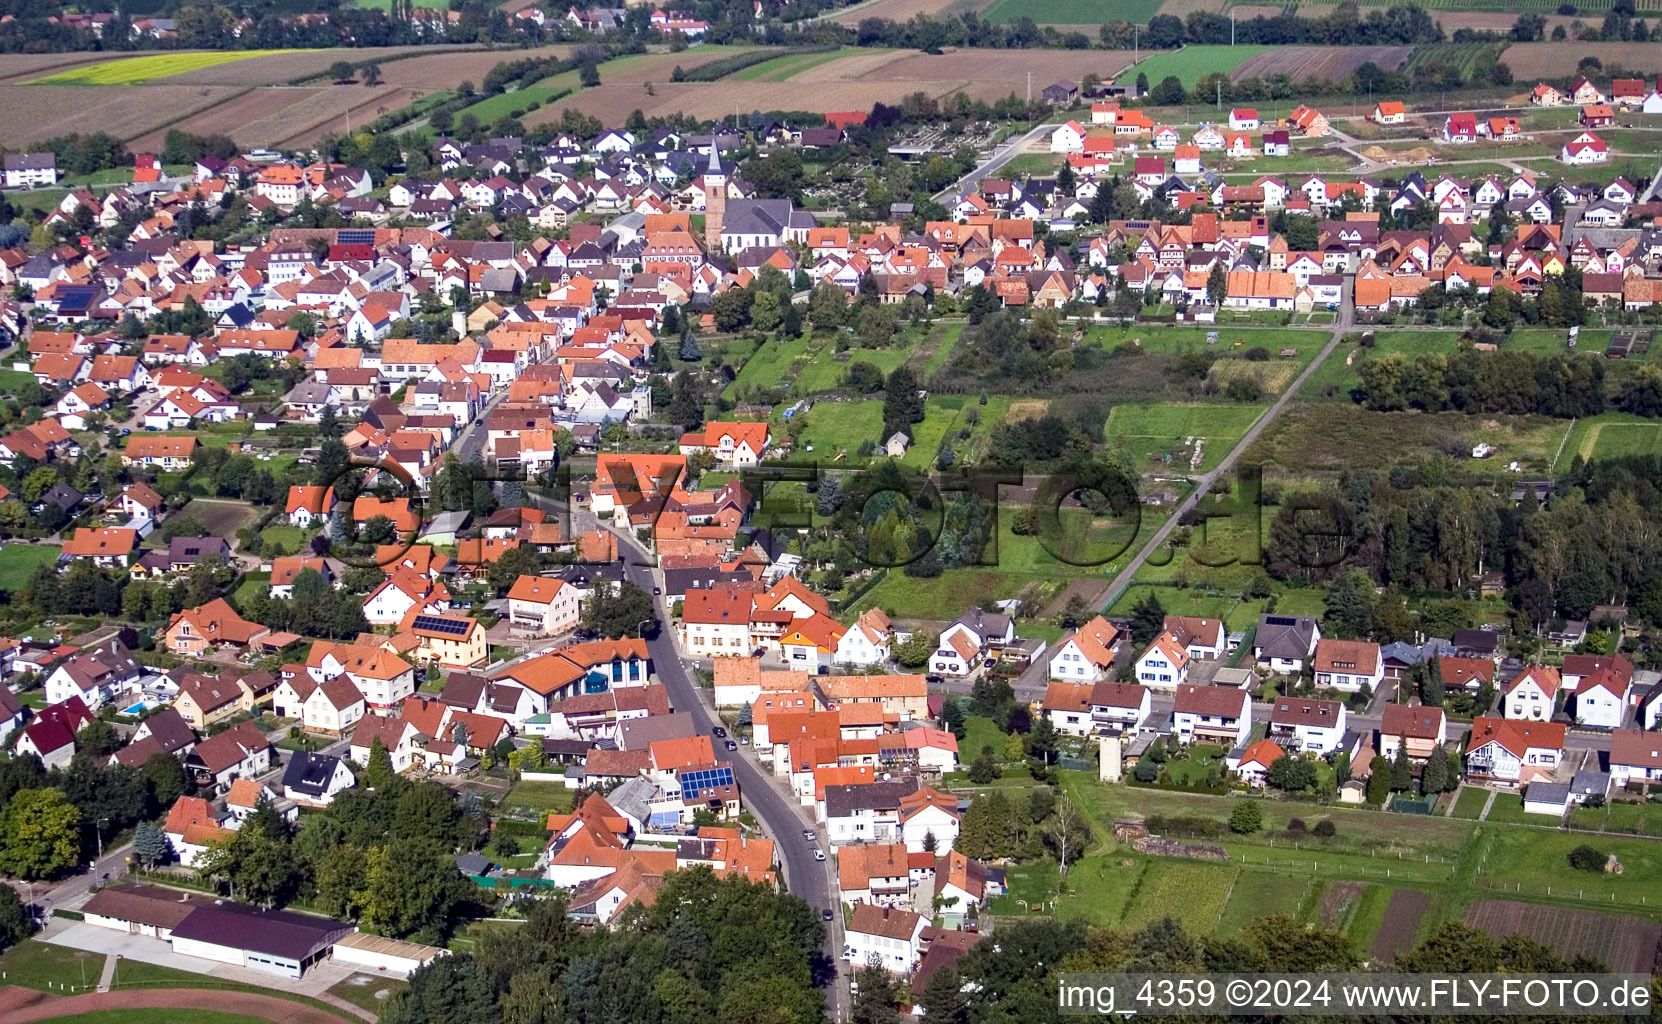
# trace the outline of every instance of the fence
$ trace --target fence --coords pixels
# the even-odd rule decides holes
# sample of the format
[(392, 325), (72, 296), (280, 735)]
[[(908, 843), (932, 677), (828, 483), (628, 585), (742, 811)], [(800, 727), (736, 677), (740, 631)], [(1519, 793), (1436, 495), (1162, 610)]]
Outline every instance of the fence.
[(834, 603), (838, 612), (846, 611), (854, 605), (879, 584), (885, 580), (889, 571), (885, 566), (874, 571), (872, 575), (853, 590), (846, 599)]
[(1637, 900), (1630, 897), (1620, 897), (1615, 893), (1589, 893), (1583, 888), (1567, 886), (1525, 887), (1519, 882), (1505, 882), (1479, 877), (1473, 880), (1475, 886), (1497, 896), (1513, 895), (1531, 899), (1576, 900), (1602, 906), (1648, 907), (1648, 895), (1640, 894)]

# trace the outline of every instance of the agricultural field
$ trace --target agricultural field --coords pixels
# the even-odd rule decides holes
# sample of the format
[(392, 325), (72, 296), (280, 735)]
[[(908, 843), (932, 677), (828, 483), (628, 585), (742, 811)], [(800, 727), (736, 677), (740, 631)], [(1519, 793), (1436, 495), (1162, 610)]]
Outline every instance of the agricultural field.
[(1008, 23), (1022, 17), (1032, 18), (1038, 24), (1071, 25), (1100, 25), (1114, 17), (1137, 23), (1144, 23), (1154, 14), (1166, 12), (1161, 0), (1133, 0), (1111, 4), (1098, 0), (997, 0), (982, 16), (987, 22)]
[[(1026, 96), (1028, 71), (1033, 73), (1033, 93), (1061, 77), (1077, 81), (1092, 72), (1109, 79), (1131, 63), (1131, 53), (1115, 51), (993, 50), (959, 49), (933, 55), (910, 51), (861, 50), (847, 54), (814, 54), (797, 64), (763, 62), (716, 82), (670, 82), (670, 73), (677, 62), (687, 69), (709, 48), (702, 47), (682, 54), (650, 55), (660, 65), (649, 75), (637, 70), (622, 77), (611, 69), (624, 60), (601, 66), (601, 86), (580, 91), (526, 118), (528, 124), (557, 120), (566, 106), (600, 117), (615, 117), (617, 111), (639, 108), (649, 117), (681, 112), (697, 117), (718, 117), (738, 110), (805, 110), (819, 112), (868, 109), (877, 102), (893, 102), (916, 91), (943, 100), (961, 91), (990, 102), (1009, 95)], [(654, 88), (650, 96), (644, 86), (649, 80)]]
[[(1662, 47), (1646, 42), (1578, 42), (1570, 46), (1552, 42), (1516, 43), (1508, 46), (1500, 57), (1513, 71), (1518, 81), (1574, 76), (1582, 58), (1589, 56), (1600, 58), (1606, 68), (1618, 66), (1635, 73), (1648, 73), (1662, 71)], [(1534, 9), (1537, 5), (1533, 1), (1526, 4), (1506, 4), (1502, 6), (1512, 10)], [(1577, 4), (1585, 12), (1593, 9), (1586, 4)], [(1552, 9), (1542, 3), (1542, 14)]]
[(1588, 956), (1603, 962), (1610, 971), (1650, 973), (1662, 929), (1657, 923), (1633, 916), (1609, 914), (1506, 900), (1479, 899), (1473, 902), (1464, 913), (1464, 922), (1498, 939), (1520, 934), (1527, 935), (1551, 946), (1564, 956)]
[(1384, 920), (1373, 939), (1370, 951), (1374, 958), (1388, 960), (1400, 951), (1410, 948), (1418, 941), (1422, 927), (1422, 920), (1432, 901), (1428, 893), (1406, 888), (1396, 890), (1391, 896), (1385, 911)]
[(1277, 873), (1243, 868), (1235, 877), (1216, 930), (1221, 937), (1230, 937), (1256, 918), (1274, 915), (1297, 917), (1314, 881), (1306, 879), (1292, 879)]
[(103, 62), (110, 58), (107, 52), (83, 52), (24, 54), (15, 53), (0, 55), (0, 82), (14, 82), (40, 77), (43, 73), (73, 66)]
[(1150, 861), (1126, 909), (1122, 924), (1130, 930), (1167, 916), (1177, 917), (1192, 934), (1206, 934), (1214, 930), (1224, 909), (1231, 882), (1238, 869), (1230, 864), (1159, 858)]
[[(1485, 462), (1488, 472), (1500, 473), (1514, 459), (1525, 472), (1546, 472), (1559, 458), (1570, 423), (1543, 416), (1476, 415), (1453, 412), (1405, 415), (1368, 411), (1349, 403), (1348, 397), (1342, 401), (1291, 404), (1256, 440), (1243, 458), (1248, 463), (1326, 473), (1362, 467), (1384, 469), (1438, 452), (1465, 458), (1479, 442), (1494, 445), (1497, 453)], [(1476, 472), (1480, 465), (1466, 462), (1463, 468)]]
[(1237, 67), (1256, 56), (1286, 48), (1258, 45), (1196, 45), (1169, 52), (1158, 53), (1136, 64), (1136, 73), (1147, 75), (1150, 84), (1156, 84), (1169, 76), (1176, 76), (1186, 88), (1192, 88), (1200, 77), (1215, 73), (1233, 73)]
[(1459, 69), (1464, 78), (1472, 78), (1479, 72), (1494, 64), (1503, 44), (1483, 42), (1420, 45), (1414, 48), (1411, 56), (1402, 70), (1413, 72), (1433, 62)]
[[(1231, 79), (1236, 81), (1279, 74), (1290, 75), (1293, 81), (1301, 83), (1310, 77), (1325, 81), (1336, 82), (1343, 80), (1364, 64), (1370, 62), (1385, 70), (1398, 70), (1409, 60), (1415, 49), (1407, 46), (1352, 46), (1346, 47), (1278, 46), (1265, 49), (1242, 62), (1230, 72)], [(1150, 71), (1150, 82), (1157, 80)], [(1193, 85), (1188, 79), (1184, 79), (1185, 85)]]
[[(158, 151), (168, 128), (179, 128), (201, 134), (227, 133), (244, 147), (309, 144), (326, 131), (366, 122), (405, 105), (427, 92), (479, 77), (499, 58), (472, 47), (407, 46), (301, 51), (252, 51), (206, 55), (239, 59), (194, 67), (141, 65), (126, 69), (133, 61), (176, 60), (194, 53), (166, 53), (66, 69), (64, 76), (98, 77), (108, 80), (118, 66), (136, 82), (118, 87), (84, 84), (0, 84), (0, 145), (15, 149), (62, 133), (107, 131), (138, 151)], [(330, 63), (344, 59), (359, 64), (377, 60), (384, 71), (381, 86), (319, 85), (290, 88), (278, 87), (298, 77), (323, 75)], [(18, 56), (0, 56), (0, 82), (16, 82), (22, 75), (7, 76)], [(564, 48), (550, 47), (526, 53), (563, 54)], [(49, 83), (63, 76), (55, 75), (30, 80)]]
[(838, 10), (822, 17), (851, 28), (864, 18), (874, 17), (906, 22), (919, 13), (936, 18), (954, 17), (967, 13), (979, 14), (996, 0), (868, 0)]
[(72, 68), (31, 80), (25, 84), (53, 85), (130, 86), (257, 57), (310, 51), (250, 50), (246, 51), (209, 51), (157, 54), (125, 58)]
[(874, 51), (850, 47), (822, 53), (792, 54), (767, 61), (742, 69), (730, 76), (734, 80), (783, 82), (811, 68), (863, 52), (869, 53)]

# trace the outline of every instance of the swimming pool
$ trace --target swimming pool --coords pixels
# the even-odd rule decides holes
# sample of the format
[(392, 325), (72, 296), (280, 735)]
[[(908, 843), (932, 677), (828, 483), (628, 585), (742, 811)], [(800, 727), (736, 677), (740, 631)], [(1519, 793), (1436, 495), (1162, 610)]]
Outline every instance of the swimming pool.
[(121, 710), (119, 713), (123, 715), (135, 716), (150, 708), (158, 706), (160, 702), (149, 699), (143, 699)]

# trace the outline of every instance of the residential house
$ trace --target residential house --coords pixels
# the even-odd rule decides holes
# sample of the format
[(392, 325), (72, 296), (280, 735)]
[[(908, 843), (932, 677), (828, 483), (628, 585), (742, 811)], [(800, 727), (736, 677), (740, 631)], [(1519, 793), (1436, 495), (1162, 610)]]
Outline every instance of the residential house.
[(1365, 641), (1347, 641), (1324, 638), (1317, 641), (1314, 656), (1315, 685), (1320, 689), (1331, 688), (1346, 692), (1359, 692), (1365, 685), (1370, 693), (1376, 690), (1385, 677), (1378, 644)]
[(1339, 701), (1291, 697), (1276, 697), (1272, 703), (1267, 737), (1283, 744), (1290, 750), (1309, 752), (1324, 756), (1339, 748), (1345, 736), (1347, 712), (1345, 706)]
[(1267, 613), (1261, 615), (1253, 640), (1254, 656), (1259, 667), (1277, 675), (1296, 675), (1302, 672), (1306, 664), (1313, 656), (1321, 637), (1320, 628), (1316, 618), (1308, 616), (1290, 616)]
[(845, 946), (844, 959), (855, 965), (866, 965), (874, 960), (896, 975), (907, 974), (919, 960), (922, 934), (929, 923), (926, 918), (907, 910), (864, 903), (855, 907), (844, 935)]
[(1106, 676), (1112, 671), (1120, 638), (1118, 630), (1099, 615), (1083, 625), (1073, 634), (1059, 642), (1049, 660), (1049, 679), (1076, 682), (1093, 682)]
[(1475, 718), (1465, 751), (1466, 771), (1469, 777), (1524, 785), (1535, 780), (1549, 781), (1563, 757), (1566, 728), (1560, 723), (1527, 722), (1490, 717)]
[(1405, 743), (1411, 760), (1422, 762), (1440, 750), (1446, 739), (1446, 717), (1442, 708), (1394, 703), (1388, 703), (1383, 708), (1376, 748), (1382, 756), (1394, 760), (1400, 743)]
[(1503, 717), (1510, 719), (1545, 722), (1551, 719), (1555, 710), (1557, 696), (1562, 688), (1562, 681), (1558, 668), (1532, 665), (1524, 668), (1508, 683), (1502, 698)]
[(1147, 687), (1170, 690), (1184, 686), (1187, 680), (1189, 656), (1186, 650), (1170, 633), (1161, 632), (1134, 664), (1134, 671), (1137, 681)]
[(1229, 687), (1182, 684), (1177, 687), (1172, 720), (1172, 736), (1184, 744), (1200, 741), (1220, 742), (1231, 749), (1244, 743), (1251, 730), (1251, 694), (1245, 690)]

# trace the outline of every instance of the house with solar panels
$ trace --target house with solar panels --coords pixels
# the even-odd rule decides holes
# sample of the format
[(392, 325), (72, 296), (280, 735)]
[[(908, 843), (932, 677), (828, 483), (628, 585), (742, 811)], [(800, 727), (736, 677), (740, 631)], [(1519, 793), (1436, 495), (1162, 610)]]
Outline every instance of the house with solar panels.
[(413, 607), (400, 623), (399, 637), (414, 637), (414, 643), (408, 653), (410, 658), (427, 663), (436, 663), (447, 668), (471, 668), (484, 664), (488, 656), (488, 645), (485, 628), (474, 619), (456, 615), (424, 614)]

